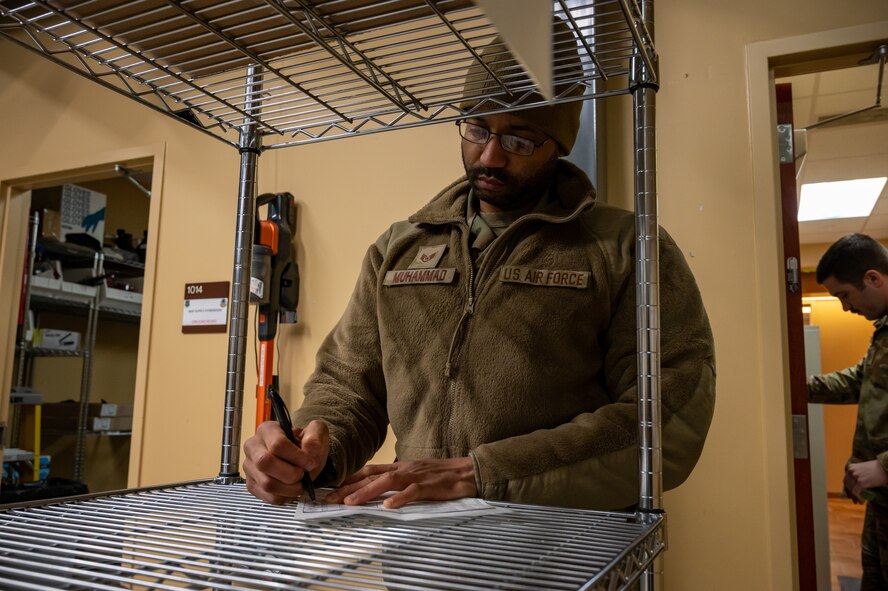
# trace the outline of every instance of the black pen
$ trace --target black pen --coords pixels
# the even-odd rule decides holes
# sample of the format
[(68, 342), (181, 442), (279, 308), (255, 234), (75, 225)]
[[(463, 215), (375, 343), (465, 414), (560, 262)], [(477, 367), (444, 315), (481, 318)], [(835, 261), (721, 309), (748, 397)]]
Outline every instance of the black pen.
[[(269, 384), (268, 389), (269, 397), (271, 401), (273, 414), (282, 429), (289, 440), (297, 446), (301, 447), (294, 435), (287, 407), (274, 384)], [(316, 495), (311, 476), (308, 471), (304, 471), (301, 481), (303, 487), (312, 501), (316, 501)]]

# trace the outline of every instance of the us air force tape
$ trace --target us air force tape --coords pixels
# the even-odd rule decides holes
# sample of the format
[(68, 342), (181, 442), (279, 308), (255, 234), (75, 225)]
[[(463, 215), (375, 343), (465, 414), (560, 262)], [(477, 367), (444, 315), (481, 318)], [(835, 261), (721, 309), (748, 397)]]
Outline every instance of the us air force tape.
[(591, 272), (583, 271), (536, 269), (526, 267), (508, 266), (502, 268), (500, 272), (500, 281), (526, 284), (538, 286), (553, 287), (569, 287), (579, 289), (587, 289)]

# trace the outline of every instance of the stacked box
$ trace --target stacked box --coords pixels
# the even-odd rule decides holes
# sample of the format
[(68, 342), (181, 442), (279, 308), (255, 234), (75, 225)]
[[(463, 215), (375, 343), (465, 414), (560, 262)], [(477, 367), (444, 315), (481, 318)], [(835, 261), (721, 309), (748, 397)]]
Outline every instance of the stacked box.
[(41, 238), (50, 240), (63, 241), (63, 236), (61, 228), (61, 215), (60, 211), (53, 209), (43, 209), (39, 211), (39, 224), (38, 233)]
[(99, 416), (102, 417), (132, 417), (133, 413), (133, 404), (109, 403), (103, 403), (100, 405)]
[(55, 210), (60, 213), (59, 230), (61, 240), (65, 240), (68, 234), (87, 234), (96, 239), (100, 248), (104, 238), (104, 225), (107, 196), (103, 194), (72, 184), (66, 184), (62, 186), (35, 190), (32, 193), (31, 209)]
[(113, 288), (103, 284), (101, 287), (101, 306), (106, 307), (116, 308), (135, 313), (141, 312), (142, 293)]
[(80, 343), (80, 333), (76, 331), (60, 330), (59, 329), (33, 329), (31, 342), (33, 347), (40, 348), (71, 351), (78, 351)]
[(116, 416), (114, 417), (93, 417), (91, 427), (93, 431), (130, 431), (132, 427), (133, 416)]
[(91, 418), (91, 429), (94, 431), (131, 431), (133, 419), (133, 404), (122, 404), (104, 403), (100, 405), (98, 415)]
[[(89, 403), (87, 410), (87, 422), (86, 429), (94, 431), (127, 431), (132, 429), (133, 404)], [(78, 426), (79, 408), (79, 403), (75, 402), (43, 403), (41, 424), (44, 430), (67, 431), (75, 432)]]

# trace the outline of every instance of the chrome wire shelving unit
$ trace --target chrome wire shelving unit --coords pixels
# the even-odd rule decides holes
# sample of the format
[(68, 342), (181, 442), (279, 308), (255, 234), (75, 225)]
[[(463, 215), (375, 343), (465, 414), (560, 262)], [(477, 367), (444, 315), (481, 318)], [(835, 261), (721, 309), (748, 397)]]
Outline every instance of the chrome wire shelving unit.
[(226, 485), (209, 482), (97, 497), (90, 499), (0, 512), (0, 586), (4, 589), (65, 589), (120, 590), (195, 589), (440, 590), (445, 591), (615, 589), (638, 573), (661, 544), (661, 524), (640, 524), (622, 514), (496, 503), (509, 512), (462, 518), (437, 518), (403, 523), (382, 517), (354, 516), (304, 522), (294, 518), (294, 506), (271, 506), (253, 497), (242, 484)]
[[(245, 491), (238, 466), (247, 343), (249, 284), (258, 159), (264, 150), (462, 119), (479, 110), (492, 113), (544, 104), (527, 74), (517, 65), (499, 74), (495, 88), (464, 88), (467, 71), (498, 31), (472, 0), (0, 0), (0, 36), (235, 147), (241, 153), (220, 470), (215, 480), (6, 507), (0, 511), (0, 589), (439, 589), (453, 590), (626, 589), (638, 580), (645, 591), (654, 587), (653, 561), (665, 547), (660, 458), (658, 273), (654, 101), (658, 83), (651, 0), (553, 0), (554, 13), (567, 23), (572, 34), (553, 38), (553, 103), (632, 94), (635, 120), (639, 430), (639, 504), (636, 512), (618, 513), (509, 504), (507, 514), (405, 523), (358, 515), (311, 523), (293, 519), (293, 506), (275, 507), (258, 501)], [(568, 65), (574, 48), (581, 50), (582, 73)]]
[[(265, 149), (458, 119), (467, 115), (458, 105), (468, 97), (464, 93), (465, 71), (497, 33), (487, 17), (468, 0), (133, 0), (39, 1), (5, 0), (0, 3), (0, 31), (7, 38), (150, 107), (180, 119), (235, 146), (245, 121), (255, 124)], [(558, 1), (554, 4), (583, 42), (584, 75), (570, 79), (570, 72), (559, 70), (560, 59), (556, 45), (555, 84), (569, 83), (559, 100), (574, 100), (573, 84), (589, 89), (584, 98), (628, 93), (627, 77), (633, 57), (653, 55), (633, 0)], [(532, 104), (532, 85), (519, 69), (503, 79), (501, 92), (484, 97), (505, 109)], [(610, 89), (592, 89), (594, 80), (621, 79)]]

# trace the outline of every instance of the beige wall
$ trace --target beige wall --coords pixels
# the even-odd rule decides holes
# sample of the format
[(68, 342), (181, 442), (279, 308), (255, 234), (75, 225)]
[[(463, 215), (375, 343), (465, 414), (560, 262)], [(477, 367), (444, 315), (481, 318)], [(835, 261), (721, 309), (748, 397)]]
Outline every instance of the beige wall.
[[(793, 589), (792, 513), (779, 286), (779, 245), (772, 181), (763, 175), (755, 155), (772, 147), (753, 144), (750, 116), (765, 97), (749, 95), (747, 58), (750, 44), (888, 19), (884, 0), (860, 0), (853, 10), (829, 0), (739, 3), (726, 0), (663, 0), (657, 4), (657, 36), (663, 76), (657, 105), (661, 220), (683, 248), (702, 288), (717, 339), (719, 382), (716, 416), (698, 469), (683, 487), (666, 495), (670, 548), (665, 558), (666, 586), (672, 590)], [(149, 260), (149, 274), (156, 273), (149, 297), (155, 311), (149, 326), (143, 320), (139, 379), (144, 388), (144, 427), (134, 439), (131, 486), (213, 476), (218, 466), (227, 337), (180, 334), (183, 283), (230, 279), (238, 154), (233, 149), (35, 58), (8, 43), (0, 43), (0, 109), (9, 114), (0, 153), (0, 179), (16, 178), (98, 161), (114, 152), (145, 147), (163, 161), (163, 183), (156, 257)], [(300, 324), (283, 330), (281, 345), (283, 382), (293, 403), (313, 364), (314, 350), (345, 307), (365, 247), (392, 221), (413, 211), (460, 170), (453, 126), (440, 126), (270, 152), (261, 157), (260, 191), (291, 190), (300, 203), (297, 243), (303, 275)], [(631, 203), (631, 153), (625, 136), (612, 140), (608, 173), (612, 203)], [(609, 131), (626, 130), (628, 98), (611, 102)], [(253, 424), (253, 381), (248, 378), (244, 424), (247, 433)], [(5, 269), (0, 272), (4, 293), (8, 280)]]
[[(236, 151), (215, 140), (90, 83), (4, 42), (0, 62), (0, 103), (5, 113), (14, 113), (4, 137), (0, 178), (4, 183), (5, 212), (20, 208), (19, 197), (12, 196), (8, 188), (22, 184), (15, 179), (41, 177), (55, 171), (67, 171), (136, 159), (155, 159), (154, 196), (149, 230), (158, 240), (156, 250), (149, 252), (143, 308), (144, 315), (139, 334), (142, 356), (136, 373), (137, 395), (147, 402), (135, 414), (130, 484), (137, 485), (213, 476), (217, 473), (226, 350), (225, 336), (183, 336), (180, 329), (183, 286), (185, 282), (230, 280), (238, 159)], [(19, 279), (12, 268), (21, 260), (13, 254), (4, 258), (0, 278), (4, 295)], [(2, 221), (12, 242), (23, 221), (12, 215)], [(11, 373), (4, 365), (4, 381), (8, 385)]]

